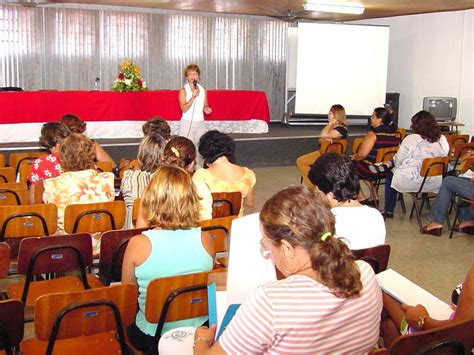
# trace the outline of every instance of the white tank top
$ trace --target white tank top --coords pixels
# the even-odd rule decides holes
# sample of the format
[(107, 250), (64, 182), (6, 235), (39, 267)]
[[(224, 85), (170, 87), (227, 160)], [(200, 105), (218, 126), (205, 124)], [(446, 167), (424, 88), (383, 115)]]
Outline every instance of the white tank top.
[[(199, 94), (195, 99), (192, 105), (187, 112), (183, 112), (181, 119), (188, 121), (204, 121), (204, 116), (203, 112), (205, 97), (205, 89), (198, 83), (197, 85), (199, 89)], [(192, 98), (192, 91), (188, 82), (184, 87), (186, 95), (186, 103)]]

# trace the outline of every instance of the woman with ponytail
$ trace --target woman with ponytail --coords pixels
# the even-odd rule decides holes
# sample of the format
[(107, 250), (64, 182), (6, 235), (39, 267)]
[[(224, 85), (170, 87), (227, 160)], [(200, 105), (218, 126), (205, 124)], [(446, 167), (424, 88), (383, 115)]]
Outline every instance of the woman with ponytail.
[(334, 217), (325, 196), (320, 192), (301, 185), (288, 188), (276, 194), (265, 203), (260, 214), (260, 220), (263, 237), (261, 241), (262, 256), (271, 258), (285, 278), (262, 285), (244, 302), (218, 341), (211, 347), (214, 337), (215, 328), (199, 327), (195, 334), (195, 353), (291, 353), (295, 352), (316, 353), (366, 353), (373, 349), (378, 339), (382, 301), (381, 291), (371, 267), (363, 261), (356, 261), (346, 244), (334, 236)]

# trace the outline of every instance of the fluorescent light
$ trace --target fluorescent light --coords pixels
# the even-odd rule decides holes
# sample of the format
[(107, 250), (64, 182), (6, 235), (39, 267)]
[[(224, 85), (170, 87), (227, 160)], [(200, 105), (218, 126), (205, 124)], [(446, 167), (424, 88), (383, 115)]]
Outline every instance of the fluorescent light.
[(353, 14), (357, 14), (359, 15), (363, 13), (365, 9), (362, 5), (345, 5), (323, 4), (307, 3), (303, 4), (304, 10), (308, 11), (323, 12), (336, 13)]

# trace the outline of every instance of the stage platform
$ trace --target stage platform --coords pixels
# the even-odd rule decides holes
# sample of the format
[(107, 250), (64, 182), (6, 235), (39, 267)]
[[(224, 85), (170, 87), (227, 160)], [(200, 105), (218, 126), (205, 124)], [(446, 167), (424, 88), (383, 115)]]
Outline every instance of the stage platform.
[[(304, 126), (286, 125), (279, 122), (269, 122), (269, 132), (261, 134), (229, 134), (236, 140), (236, 156), (237, 162), (241, 165), (251, 167), (262, 167), (294, 165), (297, 157), (306, 153), (316, 150), (319, 136), (323, 126)], [(136, 156), (140, 139), (134, 138), (132, 139), (97, 139), (98, 142), (106, 149), (116, 162), (123, 158), (135, 158)], [(8, 143), (0, 144), (0, 153), (4, 154), (7, 160), (8, 155), (12, 152), (19, 151), (33, 151), (38, 150), (38, 144), (30, 142), (28, 143)], [(349, 126), (349, 151), (354, 137), (363, 137), (368, 131), (368, 127), (364, 126)]]

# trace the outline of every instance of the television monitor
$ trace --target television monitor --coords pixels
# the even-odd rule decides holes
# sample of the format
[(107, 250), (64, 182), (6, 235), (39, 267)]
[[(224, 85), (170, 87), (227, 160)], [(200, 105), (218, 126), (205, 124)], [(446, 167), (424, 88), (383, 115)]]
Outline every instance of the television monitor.
[(442, 121), (451, 121), (455, 120), (456, 116), (457, 106), (457, 99), (450, 97), (425, 97), (423, 100), (423, 110), (430, 112), (437, 120)]

